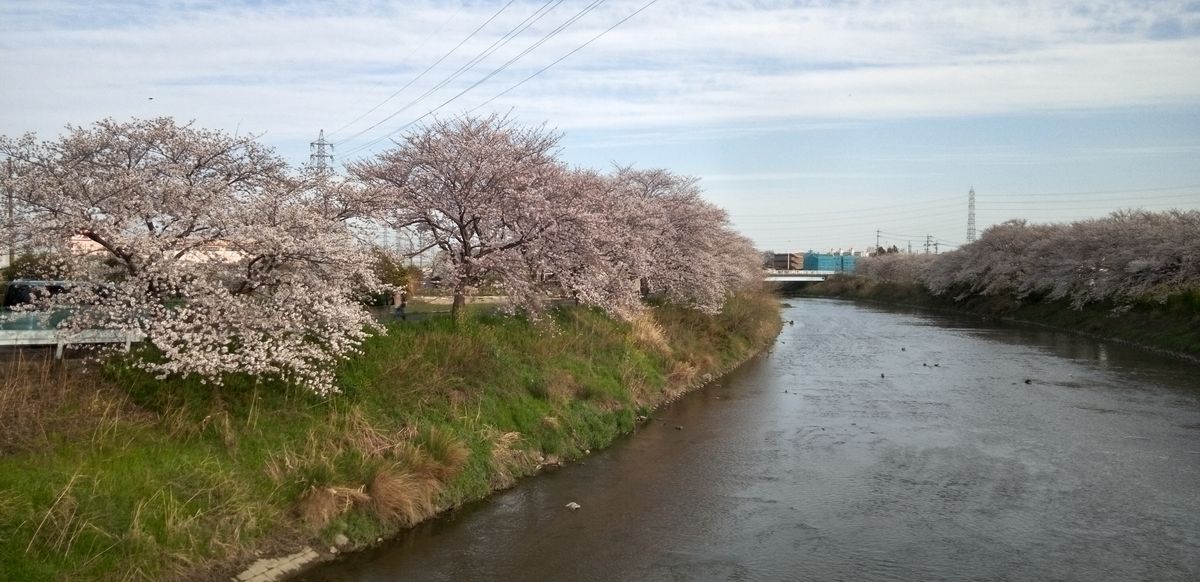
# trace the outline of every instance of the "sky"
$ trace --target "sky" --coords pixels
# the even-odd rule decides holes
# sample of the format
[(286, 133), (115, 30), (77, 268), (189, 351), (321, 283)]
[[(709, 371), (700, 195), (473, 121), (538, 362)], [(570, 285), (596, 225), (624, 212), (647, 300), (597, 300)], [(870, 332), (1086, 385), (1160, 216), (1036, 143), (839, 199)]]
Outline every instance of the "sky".
[(307, 163), (312, 143), (323, 129), (339, 164), (385, 152), (396, 138), (435, 117), (499, 112), (522, 124), (541, 125), (562, 134), (560, 158), (573, 165), (607, 171), (616, 164), (663, 168), (699, 178), (707, 199), (727, 210), (735, 227), (766, 251), (860, 250), (878, 243), (923, 251), (927, 238), (946, 251), (967, 240), (968, 191), (975, 189), (977, 231), (1015, 217), (1041, 223), (1101, 217), (1118, 208), (1200, 209), (1200, 1), (1106, 0), (895, 1), (483, 0), (465, 2), (204, 0), (126, 1), (0, 0), (0, 134), (54, 139), (67, 127), (101, 120), (168, 116), (232, 134), (256, 136), (294, 164)]

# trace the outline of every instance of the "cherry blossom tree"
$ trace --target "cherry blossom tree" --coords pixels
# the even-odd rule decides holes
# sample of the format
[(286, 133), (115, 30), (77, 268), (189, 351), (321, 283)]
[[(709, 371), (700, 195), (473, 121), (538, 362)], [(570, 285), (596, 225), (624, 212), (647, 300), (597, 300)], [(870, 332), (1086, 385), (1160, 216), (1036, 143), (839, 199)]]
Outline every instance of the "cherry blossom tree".
[[(532, 296), (539, 288), (543, 292), (555, 290), (581, 304), (598, 307), (617, 317), (629, 318), (643, 308), (638, 283), (637, 257), (642, 253), (641, 240), (629, 217), (641, 212), (641, 205), (617, 191), (614, 179), (591, 170), (573, 169), (560, 175), (555, 196), (554, 227), (546, 230), (537, 244), (523, 250), (520, 256), (527, 279), (532, 284), (525, 296)], [(519, 267), (511, 272), (523, 272)]]
[(355, 300), (355, 290), (380, 286), (369, 268), (370, 257), (345, 222), (356, 213), (357, 190), (317, 190), (313, 180), (291, 175), (283, 161), (260, 143), (160, 118), (123, 123), (107, 119), (88, 127), (73, 127), (59, 140), (38, 143), (32, 134), (16, 139), (0, 138), (0, 153), (12, 161), (16, 176), (6, 177), (4, 186), (14, 193), (17, 210), (12, 233), (26, 247), (68, 257), (70, 276), (86, 283), (48, 301), (57, 304), (88, 305), (61, 324), (66, 329), (111, 328), (143, 335), (160, 356), (139, 360), (137, 365), (161, 376), (195, 374), (212, 383), (233, 372), (280, 377), (324, 394), (334, 390), (332, 365), (355, 350), (373, 324), (369, 315)]
[(975, 295), (1006, 295), (1021, 299), (1067, 300), (1076, 308), (1091, 303), (1109, 301), (1124, 303), (1142, 300), (1164, 300), (1173, 294), (1200, 288), (1200, 210), (1158, 212), (1129, 210), (1116, 212), (1107, 217), (1067, 223), (1031, 224), (1023, 220), (1012, 220), (987, 228), (978, 240), (955, 251), (934, 257), (926, 262), (879, 256), (861, 261), (856, 272), (877, 279), (919, 281), (936, 295), (949, 295), (959, 300)]
[(885, 282), (908, 284), (915, 284), (924, 282), (926, 268), (936, 259), (944, 255), (916, 254), (905, 254), (897, 252), (886, 252), (859, 259), (854, 270), (854, 275)]
[[(718, 311), (731, 291), (759, 278), (758, 255), (749, 241), (731, 229), (724, 212), (703, 200), (693, 179), (676, 176), (664, 170), (637, 171), (626, 168), (606, 176), (590, 170), (575, 169), (561, 173), (548, 198), (545, 216), (553, 218), (550, 226), (542, 230), (538, 239), (503, 257), (512, 262), (499, 272), (508, 291), (526, 311), (535, 312), (542, 306), (537, 302), (551, 287), (583, 304), (597, 306), (618, 317), (631, 317), (643, 308), (641, 281), (674, 302), (713, 312)], [(629, 187), (630, 180), (639, 186)]]
[(532, 298), (529, 273), (522, 253), (529, 253), (556, 225), (556, 219), (567, 206), (566, 191), (558, 188), (564, 169), (555, 156), (559, 137), (541, 128), (520, 127), (496, 115), (482, 118), (468, 117), (437, 121), (407, 135), (395, 148), (378, 155), (376, 159), (352, 164), (348, 171), (370, 189), (385, 206), (377, 215), (394, 228), (415, 230), (427, 241), (421, 250), (439, 248), (446, 267), (443, 279), (449, 281), (454, 294), (452, 312), (457, 318), (471, 290), (487, 280), (503, 283), (513, 300)]
[(751, 243), (732, 228), (725, 211), (704, 200), (696, 178), (677, 175), (665, 169), (636, 170), (630, 167), (618, 167), (613, 178), (619, 195), (628, 197), (633, 211), (620, 217), (628, 223), (623, 227), (636, 235), (626, 256), (631, 268), (641, 276), (644, 290), (663, 294), (671, 300), (708, 312), (717, 312), (730, 292), (760, 276), (760, 256)]

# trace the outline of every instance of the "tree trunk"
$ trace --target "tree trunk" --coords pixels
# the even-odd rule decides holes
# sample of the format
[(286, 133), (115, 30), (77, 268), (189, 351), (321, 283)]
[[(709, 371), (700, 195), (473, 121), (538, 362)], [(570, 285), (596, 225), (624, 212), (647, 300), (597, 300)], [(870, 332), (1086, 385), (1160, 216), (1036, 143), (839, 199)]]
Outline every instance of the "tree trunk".
[(452, 319), (457, 322), (465, 317), (465, 308), (466, 292), (469, 283), (472, 279), (473, 266), (469, 253), (464, 253), (461, 272), (455, 280), (454, 285), (454, 295), (451, 310)]
[(457, 321), (466, 314), (464, 308), (465, 304), (465, 293), (461, 290), (456, 289), (454, 293), (451, 309), (451, 318)]

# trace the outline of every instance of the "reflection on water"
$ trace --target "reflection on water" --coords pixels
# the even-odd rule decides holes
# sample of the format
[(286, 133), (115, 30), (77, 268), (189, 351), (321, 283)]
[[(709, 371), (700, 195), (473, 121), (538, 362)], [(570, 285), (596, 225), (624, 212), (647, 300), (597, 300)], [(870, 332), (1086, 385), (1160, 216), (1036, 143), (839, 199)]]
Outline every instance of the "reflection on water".
[[(306, 574), (309, 580), (1200, 580), (1200, 369), (1196, 365), (1131, 348), (1048, 331), (959, 317), (822, 300), (791, 300), (787, 325), (774, 348), (722, 381), (663, 410), (636, 435), (576, 465), (526, 481), (514, 489), (413, 530), (396, 541)], [(572, 500), (583, 507), (573, 512), (562, 507)]]

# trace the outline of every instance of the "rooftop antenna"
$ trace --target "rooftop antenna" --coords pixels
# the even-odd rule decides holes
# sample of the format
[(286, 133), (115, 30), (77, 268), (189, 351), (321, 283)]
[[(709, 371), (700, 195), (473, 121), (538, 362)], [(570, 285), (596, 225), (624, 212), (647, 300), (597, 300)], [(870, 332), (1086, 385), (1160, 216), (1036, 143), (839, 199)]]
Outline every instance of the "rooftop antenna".
[(967, 234), (966, 239), (968, 243), (974, 242), (976, 239), (975, 204), (975, 193), (972, 186), (969, 192), (968, 219)]

